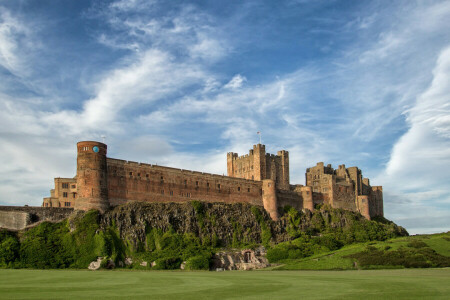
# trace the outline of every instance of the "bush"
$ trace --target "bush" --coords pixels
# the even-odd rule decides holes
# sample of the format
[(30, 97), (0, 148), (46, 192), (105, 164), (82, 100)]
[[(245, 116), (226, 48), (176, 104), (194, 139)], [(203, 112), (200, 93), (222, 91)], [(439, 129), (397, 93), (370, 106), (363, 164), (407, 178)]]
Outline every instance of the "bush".
[(181, 258), (179, 257), (165, 257), (163, 258), (158, 259), (154, 262), (157, 264), (152, 268), (158, 270), (169, 269), (179, 269), (182, 262)]
[(13, 234), (4, 230), (0, 230), (0, 267), (9, 267), (13, 266), (15, 262), (19, 257), (19, 253), (20, 245), (17, 237)]
[(198, 255), (196, 256), (190, 257), (186, 262), (185, 270), (207, 270), (209, 269), (210, 255)]
[(420, 240), (413, 240), (407, 244), (408, 247), (415, 248), (421, 248), (428, 247), (428, 245), (424, 242)]
[(279, 247), (275, 247), (277, 248), (274, 248), (267, 250), (267, 254), (266, 256), (269, 261), (269, 262), (273, 263), (274, 262), (278, 262), (285, 259), (289, 258), (289, 250), (285, 248)]

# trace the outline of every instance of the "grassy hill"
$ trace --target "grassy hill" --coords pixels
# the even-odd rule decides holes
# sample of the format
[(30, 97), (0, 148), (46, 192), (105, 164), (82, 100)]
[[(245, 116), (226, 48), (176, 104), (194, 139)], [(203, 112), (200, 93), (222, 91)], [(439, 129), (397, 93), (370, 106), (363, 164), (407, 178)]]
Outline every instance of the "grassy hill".
[[(276, 270), (340, 270), (363, 269), (373, 269), (425, 267), (450, 267), (450, 232), (437, 234), (410, 236), (390, 239), (385, 241), (374, 241), (347, 245), (337, 250), (320, 253), (305, 258), (297, 259), (284, 259), (276, 261), (281, 265), (270, 268)], [(288, 242), (278, 245), (280, 247), (293, 242)]]
[[(370, 221), (354, 212), (324, 206), (311, 211), (297, 211), (290, 207), (284, 207), (284, 213), (279, 221), (273, 222), (263, 208), (244, 204), (205, 203), (193, 201), (189, 203), (132, 203), (120, 206), (101, 215), (96, 211), (79, 212), (60, 223), (42, 223), (33, 228), (16, 233), (0, 231), (0, 268), (36, 268), (40, 269), (85, 268), (99, 257), (103, 257), (103, 262), (112, 261), (118, 266), (141, 269), (179, 269), (182, 262), (186, 262), (186, 269), (209, 269), (215, 252), (226, 250), (255, 248), (264, 245), (267, 250), (267, 257), (270, 262), (282, 264), (275, 269), (357, 269), (364, 268), (441, 267), (450, 266), (448, 248), (450, 244), (448, 235), (434, 236), (408, 237), (405, 229), (383, 218)], [(141, 262), (155, 262), (145, 266)], [(133, 264), (125, 265), (131, 259)]]

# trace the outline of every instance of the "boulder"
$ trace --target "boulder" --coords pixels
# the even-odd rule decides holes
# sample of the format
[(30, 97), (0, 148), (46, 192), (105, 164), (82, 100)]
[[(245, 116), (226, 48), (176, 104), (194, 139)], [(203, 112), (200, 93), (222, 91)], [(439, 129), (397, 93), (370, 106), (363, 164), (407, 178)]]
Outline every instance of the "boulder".
[(113, 269), (115, 268), (115, 264), (113, 260), (108, 259), (105, 266), (106, 269)]
[(186, 261), (183, 261), (180, 266), (180, 269), (183, 270), (185, 269), (186, 265)]
[(148, 263), (146, 261), (142, 261), (140, 264), (140, 266), (147, 267)]
[(103, 257), (98, 257), (96, 261), (93, 261), (89, 264), (88, 269), (91, 270), (96, 270), (100, 269), (102, 260), (103, 260)]
[(125, 259), (125, 265), (128, 266), (132, 265), (133, 261), (132, 262), (132, 258), (128, 257), (126, 258)]

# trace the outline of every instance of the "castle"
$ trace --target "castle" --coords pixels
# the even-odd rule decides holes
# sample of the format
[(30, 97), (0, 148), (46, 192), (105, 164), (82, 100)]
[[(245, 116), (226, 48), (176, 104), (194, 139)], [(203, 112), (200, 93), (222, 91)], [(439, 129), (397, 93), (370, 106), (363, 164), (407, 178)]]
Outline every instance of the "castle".
[(347, 168), (343, 164), (336, 169), (321, 162), (306, 170), (306, 185), (290, 185), (289, 172), (289, 152), (284, 150), (278, 151), (277, 155), (266, 153), (264, 144), (255, 144), (248, 154), (241, 156), (232, 152), (227, 154), (227, 176), (218, 175), (122, 160), (107, 157), (107, 144), (93, 141), (77, 142), (77, 175), (73, 178), (55, 178), (55, 188), (51, 190), (51, 196), (43, 199), (43, 207), (73, 207), (79, 210), (97, 209), (103, 212), (110, 207), (133, 201), (156, 202), (182, 202), (194, 200), (211, 202), (242, 203), (263, 206), (273, 220), (279, 219), (279, 210), (286, 206), (291, 206), (298, 210), (305, 209), (313, 210), (316, 205), (323, 204), (358, 212), (368, 219), (378, 216), (383, 216), (383, 195), (381, 186), (370, 186), (368, 178), (363, 178), (361, 170), (356, 167)]

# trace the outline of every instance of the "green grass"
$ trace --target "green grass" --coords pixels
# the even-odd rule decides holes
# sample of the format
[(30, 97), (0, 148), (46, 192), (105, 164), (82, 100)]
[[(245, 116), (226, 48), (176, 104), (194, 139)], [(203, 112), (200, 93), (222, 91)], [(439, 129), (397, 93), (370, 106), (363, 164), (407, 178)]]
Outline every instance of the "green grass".
[[(300, 259), (289, 259), (281, 261), (281, 265), (270, 268), (273, 270), (349, 270), (361, 268), (360, 266), (354, 265), (354, 259), (345, 257), (349, 255), (364, 251), (369, 246), (374, 247), (380, 250), (385, 250), (387, 246), (390, 248), (385, 251), (395, 251), (402, 247), (409, 247), (409, 244), (413, 241), (421, 241), (425, 243), (439, 254), (450, 257), (450, 232), (444, 233), (429, 235), (421, 235), (397, 238), (385, 241), (375, 241), (364, 243), (354, 244), (346, 246), (338, 250), (319, 254)], [(373, 268), (393, 268), (393, 266), (386, 266), (382, 267), (378, 266), (374, 266)]]
[(0, 299), (92, 299), (115, 298), (182, 299), (341, 299), (421, 299), (426, 298), (447, 299), (450, 292), (450, 269), (445, 269), (412, 269), (390, 270), (340, 271), (240, 271), (215, 272), (199, 271), (195, 272), (165, 271), (98, 271), (66, 270), (22, 270), (6, 269), (0, 270)]

